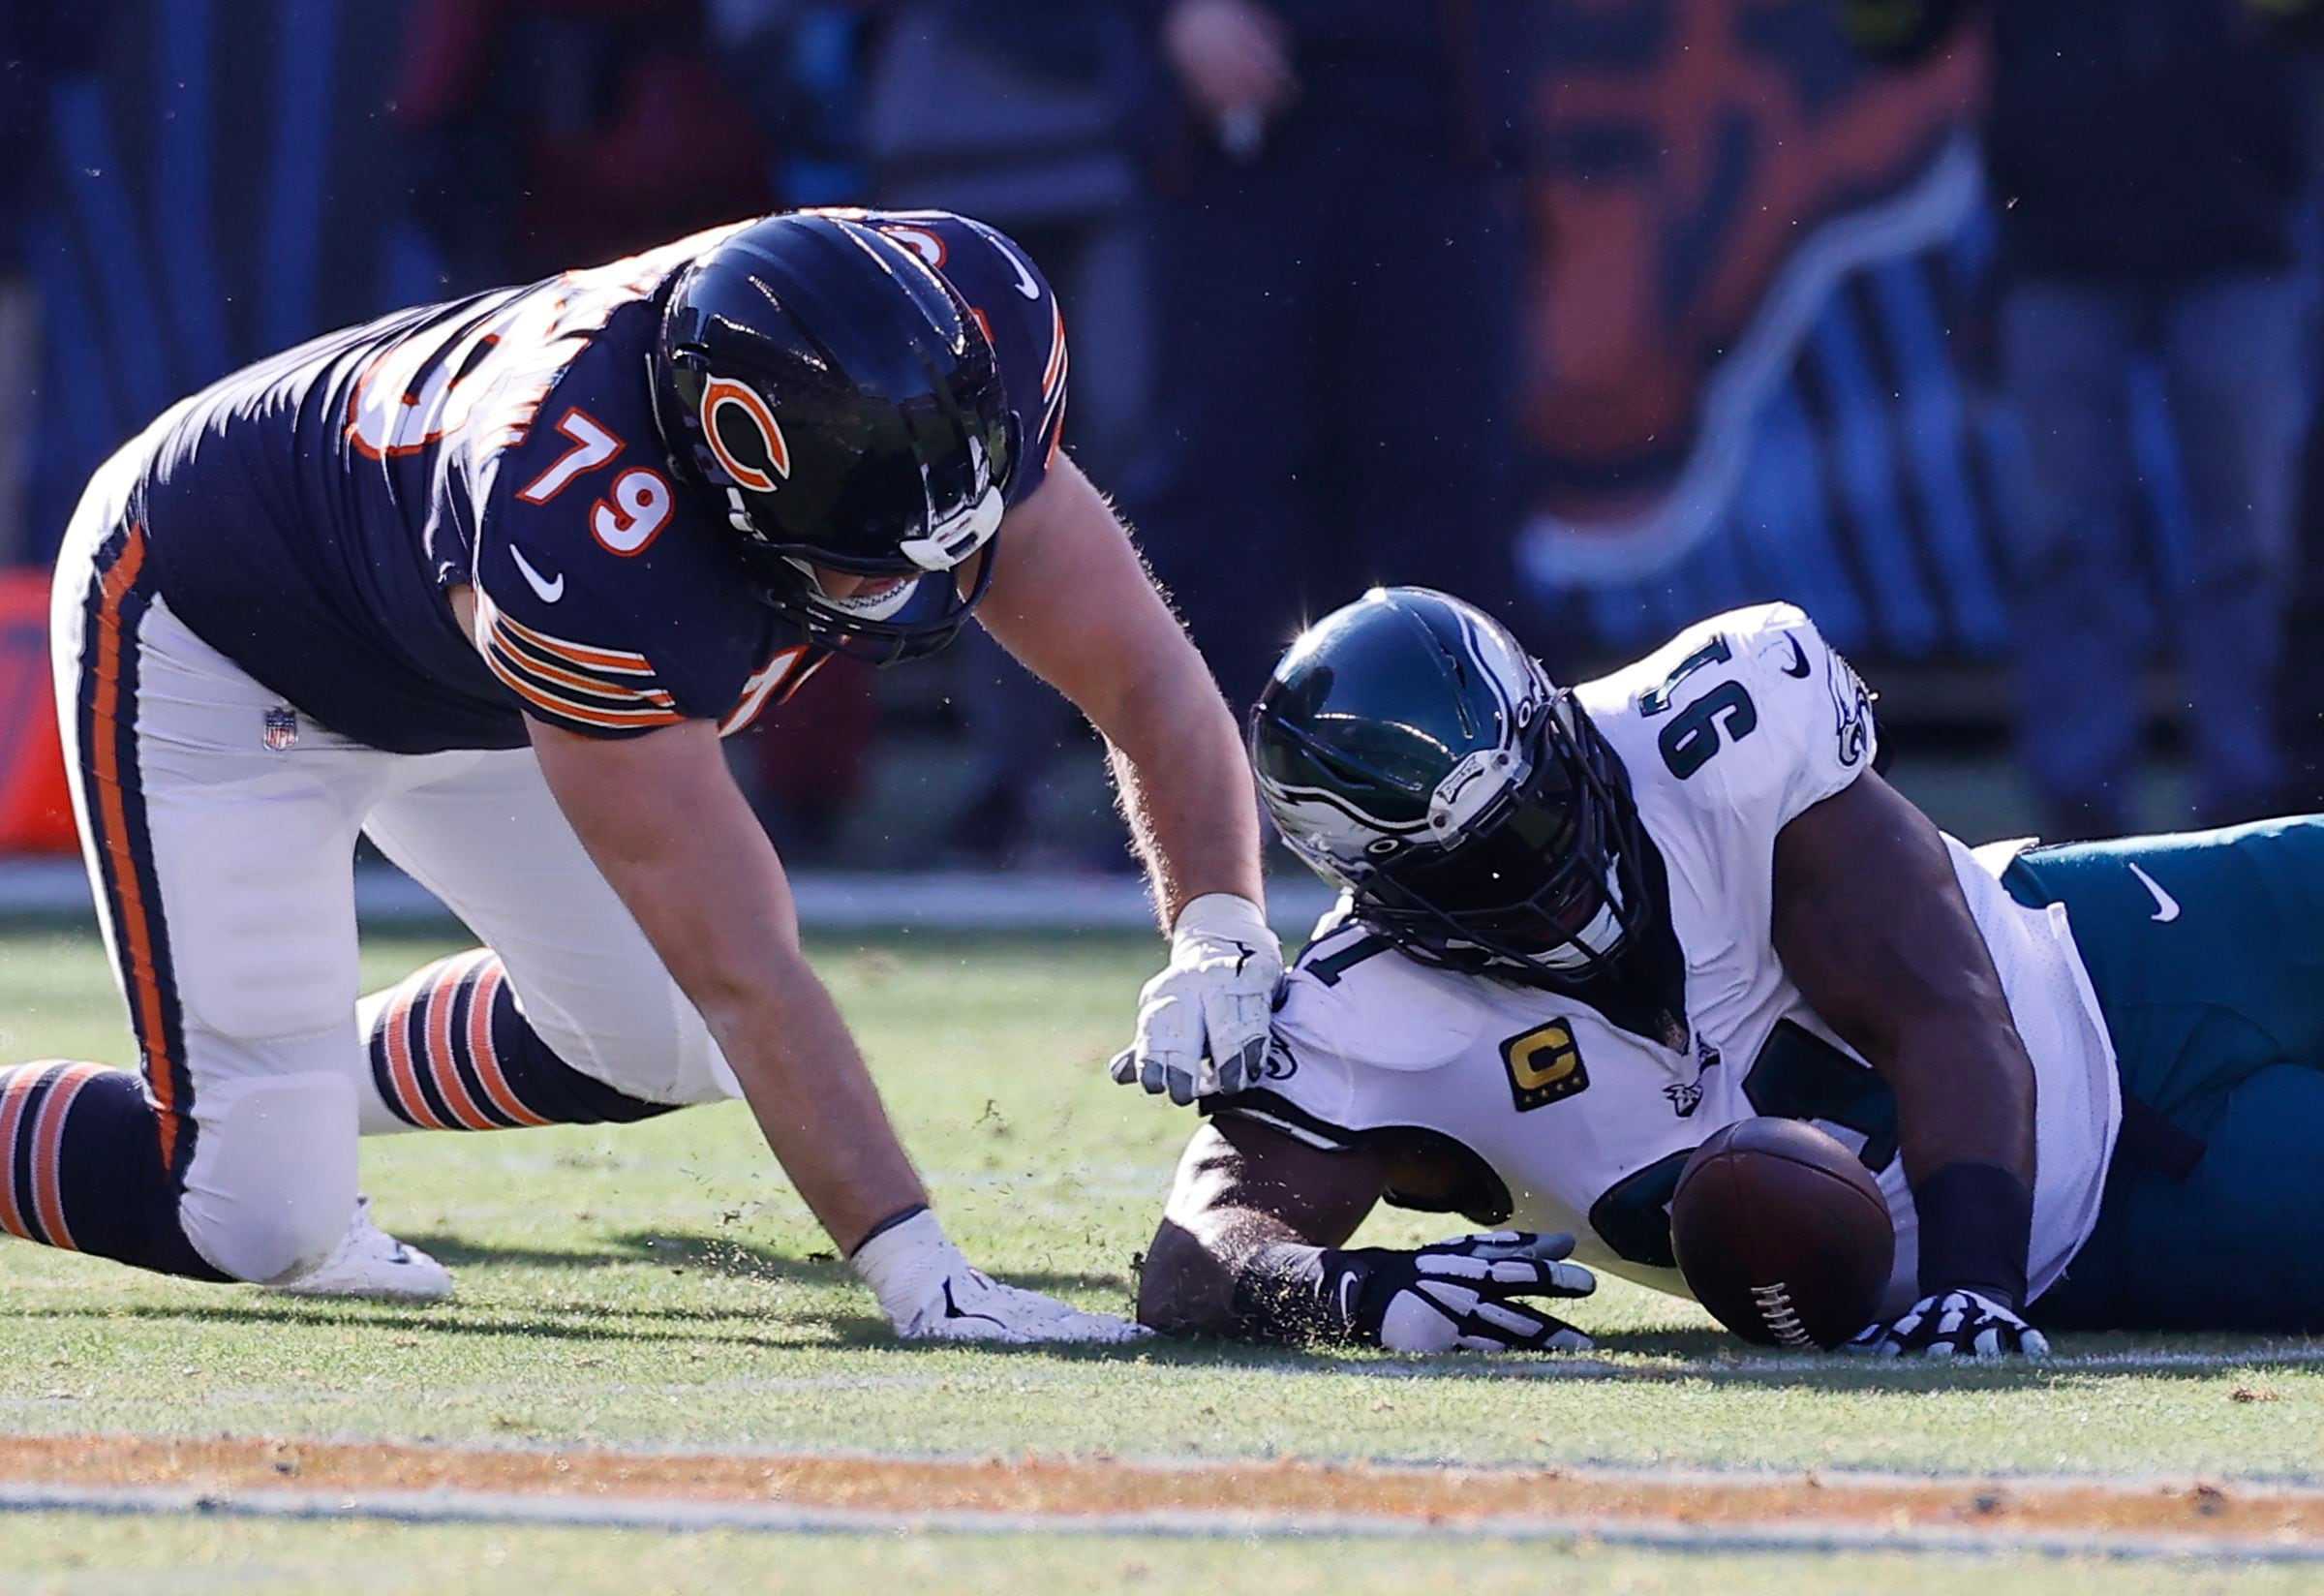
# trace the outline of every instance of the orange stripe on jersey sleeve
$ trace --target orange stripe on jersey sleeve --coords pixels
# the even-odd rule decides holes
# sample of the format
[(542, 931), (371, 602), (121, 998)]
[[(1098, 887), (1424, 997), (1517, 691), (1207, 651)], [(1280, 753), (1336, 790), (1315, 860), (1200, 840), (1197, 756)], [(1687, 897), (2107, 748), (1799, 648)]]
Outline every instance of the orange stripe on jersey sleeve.
[(628, 730), (650, 729), (679, 723), (687, 718), (675, 711), (642, 705), (633, 709), (618, 709), (582, 703), (558, 695), (529, 681), (505, 661), (503, 651), (488, 645), (482, 657), (490, 669), (506, 686), (549, 718), (608, 729)]
[(674, 708), (674, 701), (661, 687), (646, 688), (612, 682), (563, 668), (533, 653), (526, 645), (497, 629), (492, 639), (505, 653), (507, 663), (536, 683), (553, 688), (569, 688), (612, 702), (599, 706), (610, 709), (638, 704), (654, 707)]
[(651, 677), (654, 673), (651, 663), (643, 654), (599, 648), (551, 636), (515, 621), (494, 606), (490, 612), (491, 625), (549, 655), (571, 663), (601, 670)]

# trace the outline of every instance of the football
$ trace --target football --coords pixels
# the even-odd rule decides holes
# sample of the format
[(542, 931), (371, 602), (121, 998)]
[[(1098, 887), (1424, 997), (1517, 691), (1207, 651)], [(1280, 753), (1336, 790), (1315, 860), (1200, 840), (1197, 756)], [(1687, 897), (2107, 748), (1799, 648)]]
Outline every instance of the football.
[(1758, 1117), (1722, 1129), (1697, 1150), (1682, 1171), (1669, 1211), (1677, 1262), (1695, 1297), (1732, 1332), (1756, 1343), (1797, 1348), (1834, 1348), (1872, 1323), (1892, 1269), (1895, 1241), (1890, 1215), (1870, 1172), (1831, 1135), (1802, 1120)]

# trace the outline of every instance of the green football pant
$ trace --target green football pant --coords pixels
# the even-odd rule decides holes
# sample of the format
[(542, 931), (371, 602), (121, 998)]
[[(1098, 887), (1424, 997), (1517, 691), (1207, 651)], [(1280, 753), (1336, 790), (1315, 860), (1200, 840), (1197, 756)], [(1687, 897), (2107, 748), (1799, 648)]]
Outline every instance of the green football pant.
[(2033, 849), (2010, 866), (2003, 882), (2021, 903), (2064, 903), (2113, 1039), (2125, 1100), (2125, 1121), (2095, 1230), (2059, 1283), (2034, 1305), (2033, 1318), (2058, 1328), (2304, 1333), (2324, 1329), (2324, 817), (2302, 817), (2209, 832)]

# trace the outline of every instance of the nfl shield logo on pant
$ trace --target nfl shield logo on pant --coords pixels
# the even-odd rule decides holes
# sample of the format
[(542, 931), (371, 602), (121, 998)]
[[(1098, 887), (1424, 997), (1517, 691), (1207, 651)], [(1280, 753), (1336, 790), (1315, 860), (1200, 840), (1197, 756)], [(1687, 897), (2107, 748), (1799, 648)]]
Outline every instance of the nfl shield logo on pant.
[(277, 752), (287, 751), (296, 743), (299, 733), (297, 714), (290, 707), (275, 707), (264, 710), (262, 741), (267, 749)]

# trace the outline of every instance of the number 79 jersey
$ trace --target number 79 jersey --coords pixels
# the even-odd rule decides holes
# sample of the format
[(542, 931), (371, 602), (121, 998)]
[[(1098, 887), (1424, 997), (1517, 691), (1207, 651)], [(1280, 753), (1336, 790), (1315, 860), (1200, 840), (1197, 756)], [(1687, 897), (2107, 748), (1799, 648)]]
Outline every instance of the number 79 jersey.
[[(223, 380), (170, 411), (138, 445), (145, 458), (132, 511), (143, 520), (162, 596), (180, 621), (289, 703), (334, 733), (396, 753), (523, 746), (529, 719), (593, 737), (632, 736), (686, 720), (710, 719), (734, 731), (799, 683), (817, 660), (802, 636), (762, 600), (721, 500), (673, 458), (653, 415), (653, 364), (667, 288), (681, 271), (745, 223), (696, 235), (620, 262), (407, 312), (313, 341)], [(1063, 421), (1067, 362), (1062, 317), (1051, 289), (1015, 244), (984, 225), (944, 212), (847, 213), (912, 250), (959, 292), (993, 344), (1005, 397), (1025, 442), (1004, 494), (1014, 506), (1042, 482)], [(473, 589), (475, 632), (464, 636), (444, 593)]]
[[(1774, 839), (1790, 818), (1861, 778), (1876, 749), (1868, 693), (1797, 608), (1772, 604), (1712, 618), (1633, 666), (1576, 689), (1576, 699), (1621, 760), (1667, 898), (1664, 909), (1683, 962), (1684, 1013), (1672, 1028), (1628, 1028), (1575, 998), (1419, 965), (1336, 909), (1289, 974), (1262, 1088), (1208, 1107), (1261, 1120), (1320, 1147), (1416, 1146), (1448, 1155), (1462, 1177), (1446, 1191), (1390, 1191), (1391, 1204), (1464, 1212), (1480, 1222), (1575, 1234), (1582, 1262), (1681, 1295), (1667, 1210), (1686, 1157), (1717, 1129), (1758, 1114), (1815, 1120), (1872, 1170), (1896, 1222), (1899, 1251), (1883, 1310), (1899, 1311), (1916, 1297), (1917, 1223), (1899, 1156), (1895, 1100), (1884, 1083), (1802, 999), (1770, 943)], [(2036, 1182), (2030, 1284), (2035, 1295), (2056, 1280), (2094, 1225), (2121, 1111), (2111, 1046), (2062, 908), (2020, 906), (1999, 884), (2013, 844), (1973, 851), (1947, 837), (1956, 876), (1993, 958), (2036, 1073)]]

